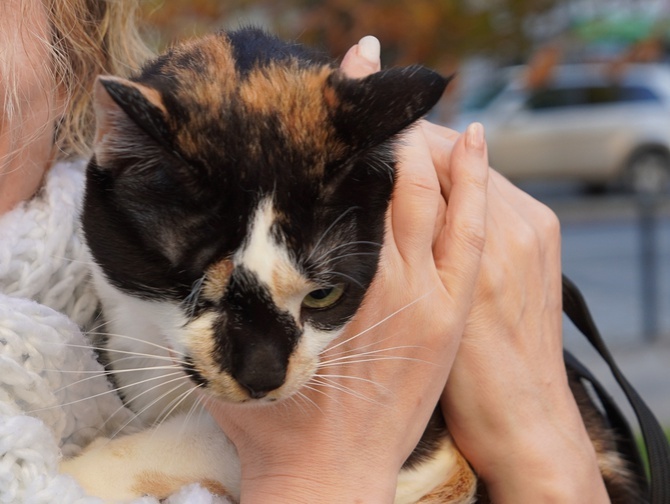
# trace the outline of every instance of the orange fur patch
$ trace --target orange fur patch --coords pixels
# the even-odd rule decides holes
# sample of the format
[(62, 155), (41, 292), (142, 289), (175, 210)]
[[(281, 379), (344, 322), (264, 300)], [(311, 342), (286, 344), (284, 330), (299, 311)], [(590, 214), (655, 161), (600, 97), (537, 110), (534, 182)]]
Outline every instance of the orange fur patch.
[[(291, 66), (273, 65), (253, 70), (241, 84), (239, 91), (239, 97), (248, 111), (266, 115), (271, 114), (277, 119), (280, 131), (291, 143), (308, 152), (329, 153), (339, 153), (343, 146), (334, 141), (334, 132), (328, 120), (330, 106), (334, 106), (338, 102), (331, 87), (326, 82), (333, 70), (330, 66), (325, 65), (319, 68), (299, 69), (296, 63)], [(315, 166), (316, 174), (320, 174), (324, 166)]]
[(269, 287), (272, 293), (273, 299), (278, 306), (283, 308), (287, 308), (289, 300), (294, 297), (307, 288), (307, 283), (305, 279), (292, 265), (282, 262), (278, 262), (272, 273), (272, 281)]
[(208, 490), (212, 493), (217, 495), (230, 497), (230, 496), (226, 488), (218, 482), (214, 480), (209, 479), (205, 479), (198, 482), (200, 485)]
[(207, 269), (202, 292), (203, 296), (210, 301), (215, 302), (219, 300), (225, 291), (234, 267), (232, 260), (226, 259), (216, 263)]
[(211, 106), (211, 110), (217, 110), (227, 104), (238, 83), (238, 78), (235, 67), (235, 61), (229, 41), (225, 37), (210, 35), (196, 41), (186, 44), (177, 50), (177, 54), (192, 59), (194, 63), (192, 66), (179, 66), (179, 56), (171, 59), (175, 63), (174, 72), (180, 76), (181, 85), (179, 93), (180, 97), (190, 101), (195, 97), (198, 102)]
[(447, 481), (419, 500), (417, 504), (455, 504), (460, 503), (464, 504), (472, 502), (477, 486), (477, 480), (474, 473), (465, 459), (458, 453), (457, 463), (458, 469), (454, 476)]
[[(162, 71), (178, 81), (174, 89), (175, 99), (193, 111), (185, 125), (182, 118), (171, 126), (177, 133), (176, 141), (183, 152), (188, 156), (197, 157), (201, 149), (198, 134), (217, 113), (229, 109), (232, 103), (238, 104), (251, 113), (270, 115), (277, 120), (278, 129), (284, 138), (299, 150), (310, 153), (315, 157), (313, 175), (322, 174), (326, 159), (341, 157), (346, 147), (337, 138), (329, 118), (331, 112), (341, 105), (334, 88), (328, 84), (328, 78), (335, 70), (329, 65), (301, 68), (297, 61), (257, 67), (241, 78), (237, 71), (232, 46), (226, 36), (210, 35), (174, 48)], [(164, 110), (157, 92), (148, 88), (141, 89), (146, 98)], [(248, 131), (248, 144), (254, 145), (254, 131)], [(259, 130), (267, 125), (259, 124)]]
[(160, 499), (167, 497), (186, 484), (191, 483), (188, 479), (181, 477), (177, 477), (153, 470), (151, 471), (143, 471), (136, 476), (132, 491), (139, 495), (149, 495), (154, 496)]
[(178, 490), (185, 485), (197, 482), (207, 489), (211, 492), (223, 496), (229, 496), (227, 489), (218, 482), (210, 479), (198, 480), (185, 477), (180, 477), (153, 470), (149, 470), (141, 473), (136, 476), (132, 491), (140, 495), (150, 495), (162, 499), (167, 497)]
[[(194, 110), (204, 110), (215, 113), (228, 107), (234, 95), (238, 82), (238, 77), (235, 67), (235, 62), (229, 41), (225, 37), (210, 35), (194, 42), (188, 43), (176, 49), (176, 56), (170, 60), (175, 64), (174, 70), (181, 84), (177, 89), (176, 98), (186, 105), (190, 103), (197, 104)], [(181, 149), (188, 155), (197, 155), (200, 149), (196, 134), (200, 131), (208, 118), (199, 112), (191, 115), (188, 127), (179, 128), (178, 142)], [(179, 66), (179, 56), (193, 60), (193, 64), (188, 66)]]
[(134, 451), (133, 446), (129, 443), (117, 443), (113, 445), (112, 456), (119, 458), (130, 458), (134, 456)]
[(189, 343), (189, 354), (193, 360), (195, 368), (199, 374), (209, 382), (207, 390), (214, 395), (236, 402), (248, 399), (248, 395), (230, 374), (221, 371), (220, 366), (214, 361), (215, 349), (214, 325), (217, 317), (211, 316), (202, 316), (189, 324), (186, 339)]

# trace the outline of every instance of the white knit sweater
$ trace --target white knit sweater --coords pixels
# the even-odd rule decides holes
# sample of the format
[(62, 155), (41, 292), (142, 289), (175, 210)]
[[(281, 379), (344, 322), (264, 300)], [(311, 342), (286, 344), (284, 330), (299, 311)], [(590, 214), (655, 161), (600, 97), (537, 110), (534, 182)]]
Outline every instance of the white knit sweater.
[(88, 279), (89, 275), (88, 264), (90, 260), (78, 228), (78, 216), (81, 204), (84, 175), (83, 162), (75, 163), (58, 163), (48, 172), (44, 187), (31, 201), (21, 204), (0, 219), (0, 292), (16, 298), (31, 299), (62, 313), (82, 327), (89, 324), (98, 304), (98, 300)]
[[(0, 503), (38, 503), (51, 504), (98, 503), (98, 499), (87, 496), (72, 478), (58, 474), (57, 465), (61, 455), (73, 455), (94, 438), (130, 431), (138, 427), (129, 411), (125, 409), (105, 378), (86, 337), (82, 335), (80, 328), (94, 329), (98, 301), (89, 279), (90, 258), (81, 237), (78, 224), (83, 191), (84, 162), (55, 164), (48, 172), (43, 188), (33, 199), (0, 216)], [(171, 504), (224, 502), (198, 486), (190, 486), (166, 501)], [(137, 499), (136, 504), (157, 503), (156, 498)]]

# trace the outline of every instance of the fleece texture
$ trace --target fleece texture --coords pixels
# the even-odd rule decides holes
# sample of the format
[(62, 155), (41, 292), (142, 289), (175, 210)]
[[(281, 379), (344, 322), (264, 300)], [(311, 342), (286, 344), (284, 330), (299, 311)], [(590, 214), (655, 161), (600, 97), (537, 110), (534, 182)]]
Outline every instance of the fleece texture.
[[(143, 427), (123, 404), (112, 388), (95, 354), (96, 316), (99, 303), (90, 281), (89, 266), (91, 261), (80, 233), (79, 221), (84, 181), (84, 162), (61, 162), (50, 168), (40, 192), (31, 200), (23, 203), (0, 217), (0, 503), (23, 504), (99, 504), (99, 499), (87, 495), (73, 479), (58, 472), (58, 463), (62, 456), (74, 456), (97, 436), (113, 437), (132, 432)], [(169, 498), (167, 504), (221, 504), (229, 502), (196, 485), (184, 488)], [(158, 504), (157, 498), (145, 497), (132, 504)]]

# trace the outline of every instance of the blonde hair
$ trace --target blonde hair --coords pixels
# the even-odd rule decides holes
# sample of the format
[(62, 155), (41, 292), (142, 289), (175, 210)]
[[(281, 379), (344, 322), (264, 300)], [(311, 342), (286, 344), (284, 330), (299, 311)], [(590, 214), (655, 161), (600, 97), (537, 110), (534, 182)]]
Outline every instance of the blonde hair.
[[(127, 75), (138, 67), (151, 53), (140, 37), (135, 20), (139, 0), (18, 0), (20, 11), (5, 19), (8, 24), (18, 21), (21, 28), (17, 31), (10, 26), (2, 26), (4, 45), (0, 47), (5, 53), (0, 55), (0, 76), (3, 80), (4, 96), (0, 96), (0, 125), (11, 129), (4, 132), (9, 135), (10, 149), (0, 160), (8, 159), (31, 146), (32, 139), (37, 137), (43, 130), (33, 131), (32, 136), (21, 136), (22, 122), (31, 112), (34, 105), (20, 90), (20, 77), (30, 71), (44, 76), (42, 92), (47, 96), (57, 96), (60, 113), (56, 121), (51, 156), (52, 160), (89, 156), (95, 126), (91, 92), (96, 76), (102, 74)], [(20, 47), (26, 42), (14, 37), (30, 37), (31, 42), (40, 46), (45, 57), (31, 61), (12, 53), (12, 48)], [(0, 17), (4, 17), (3, 10), (12, 6), (0, 0)], [(31, 23), (37, 16), (38, 24), (47, 24), (43, 28)], [(50, 128), (51, 124), (44, 124), (43, 128)], [(56, 105), (49, 97), (50, 106)]]
[(138, 67), (151, 53), (140, 37), (136, 24), (137, 0), (43, 0), (51, 28), (51, 47), (54, 81), (63, 89), (66, 96), (65, 111), (56, 129), (54, 141), (54, 158), (67, 158), (89, 154), (94, 128), (91, 91), (96, 76), (100, 74), (127, 75)]

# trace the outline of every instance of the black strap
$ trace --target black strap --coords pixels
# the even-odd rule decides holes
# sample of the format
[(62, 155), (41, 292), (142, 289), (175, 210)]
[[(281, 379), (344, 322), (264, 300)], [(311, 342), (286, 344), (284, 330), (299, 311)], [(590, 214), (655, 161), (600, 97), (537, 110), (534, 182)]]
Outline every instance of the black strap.
[[(646, 447), (649, 464), (650, 479), (649, 486), (650, 504), (670, 504), (670, 447), (664, 432), (656, 418), (649, 408), (619, 369), (603, 340), (593, 320), (580, 291), (567, 277), (563, 276), (563, 307), (564, 311), (577, 328), (583, 333), (609, 366), (613, 375), (630, 402), (637, 417)], [(626, 421), (618, 411), (619, 419), (616, 412), (613, 417), (614, 421)]]
[(642, 496), (648, 497), (649, 491), (647, 476), (640, 452), (630, 427), (629, 423), (614, 400), (596, 377), (577, 359), (569, 351), (564, 351), (565, 365), (572, 373), (582, 380), (589, 382), (603, 409), (609, 426), (616, 434), (616, 441), (617, 449), (630, 464), (630, 468), (635, 474), (637, 484)]

